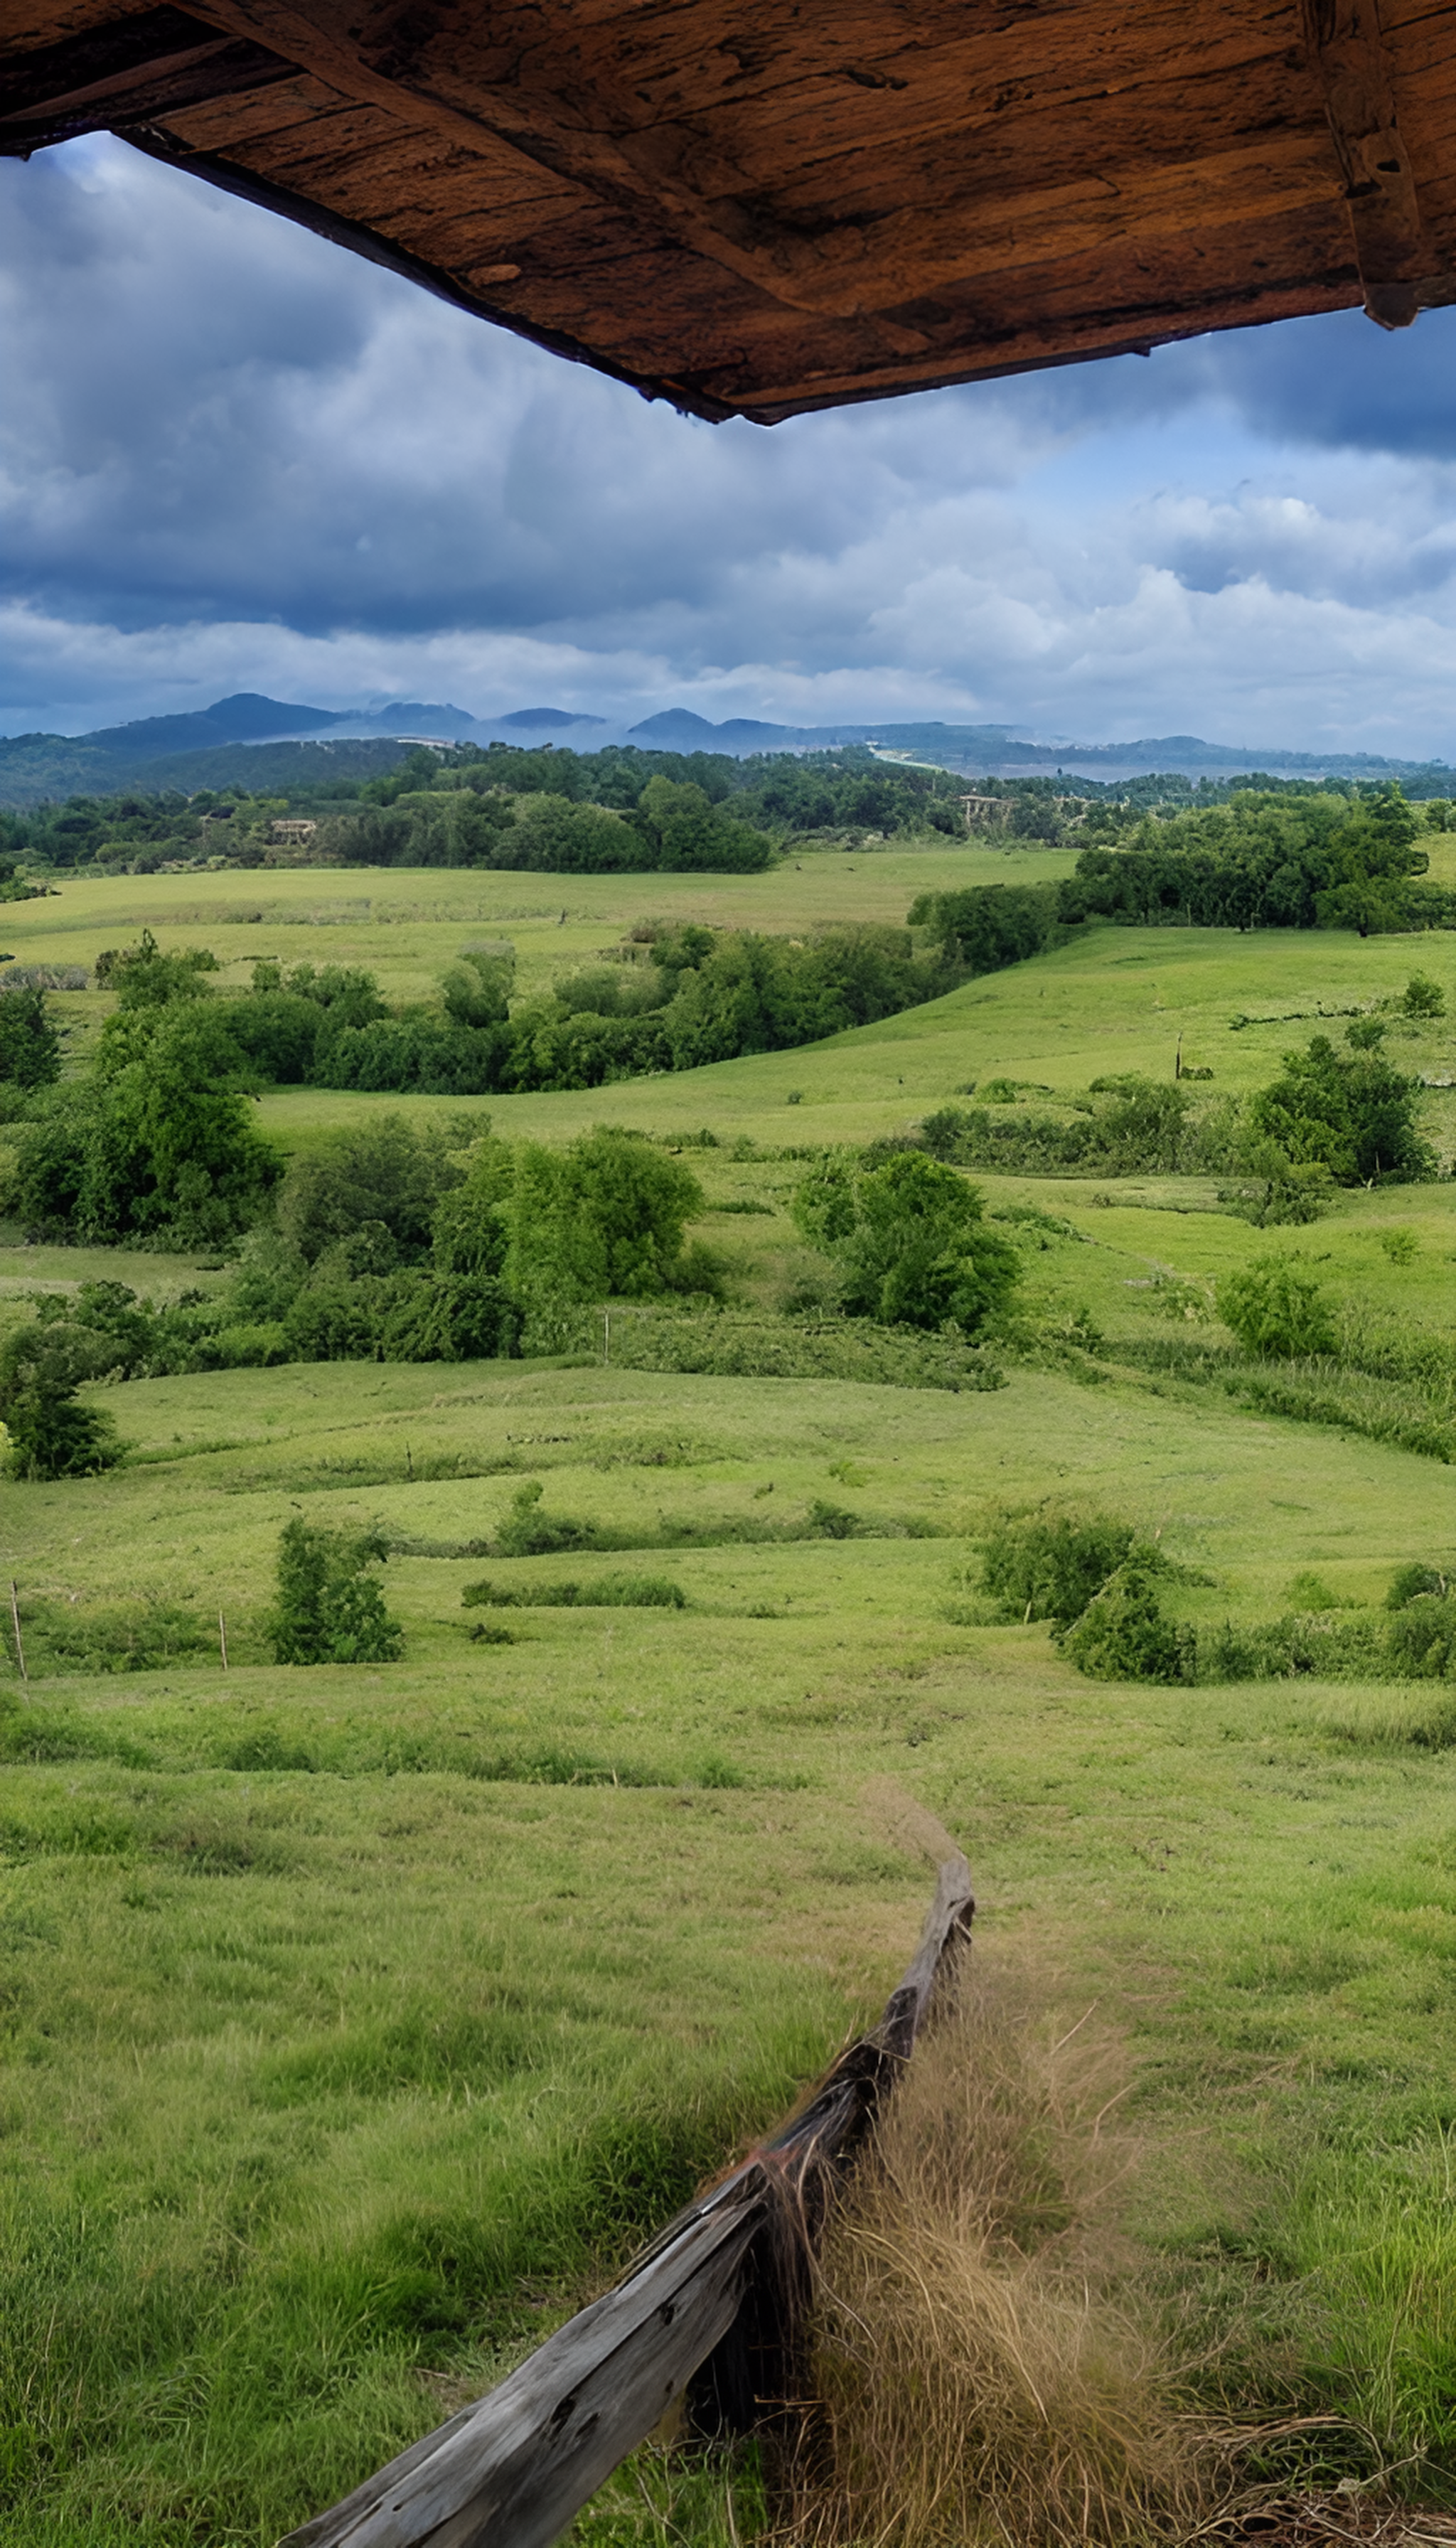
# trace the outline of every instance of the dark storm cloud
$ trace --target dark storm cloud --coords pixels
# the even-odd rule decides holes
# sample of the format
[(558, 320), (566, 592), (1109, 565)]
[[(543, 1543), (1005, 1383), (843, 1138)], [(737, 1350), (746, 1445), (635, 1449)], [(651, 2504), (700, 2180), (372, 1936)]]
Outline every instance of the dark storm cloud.
[(1433, 314), (1405, 338), (1380, 337), (1359, 315), (1200, 341), (1156, 354), (801, 419), (774, 430), (698, 426), (454, 312), (334, 248), (103, 139), (0, 167), (6, 353), (0, 502), (7, 584), (3, 722), (82, 725), (252, 686), (340, 704), (368, 693), (456, 698), (481, 713), (544, 698), (637, 712), (680, 698), (713, 715), (949, 714), (1011, 718), (1064, 733), (1187, 729), (1287, 741), (1360, 730), (1376, 747), (1443, 749), (1456, 649), (1451, 507), (1453, 314)]

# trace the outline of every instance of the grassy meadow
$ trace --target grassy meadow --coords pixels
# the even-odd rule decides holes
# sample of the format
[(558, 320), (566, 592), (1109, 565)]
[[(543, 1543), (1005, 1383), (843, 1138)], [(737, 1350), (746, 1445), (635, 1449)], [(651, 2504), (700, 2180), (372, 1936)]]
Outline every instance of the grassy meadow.
[[(167, 1599), (226, 1616), (228, 1651), (155, 1673), (0, 1679), (0, 2540), (8, 2548), (261, 2548), (494, 2379), (792, 2096), (885, 1994), (911, 1950), (931, 1881), (913, 1807), (929, 1807), (971, 1859), (983, 1959), (1027, 1967), (1069, 2025), (1091, 2005), (1125, 2048), (1134, 2166), (1123, 2210), (1151, 2283), (1198, 2328), (1198, 2381), (1224, 2413), (1300, 2425), (1265, 2461), (1436, 2497), (1456, 2486), (1456, 1756), (1442, 1684), (1123, 1685), (1082, 1680), (1039, 1627), (994, 1625), (976, 1599), (978, 1534), (996, 1505), (1065, 1495), (1126, 1515), (1177, 1563), (1177, 1609), (1196, 1623), (1271, 1617), (1313, 1573), (1337, 1604), (1378, 1604), (1397, 1565), (1456, 1554), (1452, 1467), (1342, 1423), (1292, 1421), (1159, 1358), (1218, 1276), (1272, 1246), (1308, 1257), (1331, 1290), (1395, 1330), (1452, 1337), (1456, 1088), (1424, 1098), (1440, 1182), (1349, 1194), (1309, 1228), (1263, 1232), (1221, 1209), (1208, 1179), (982, 1179), (990, 1210), (1038, 1207), (1050, 1225), (1021, 1224), (1028, 1313), (1096, 1326), (1104, 1361), (1016, 1362), (987, 1393), (671, 1375), (604, 1361), (286, 1366), (104, 1388), (132, 1456), (99, 1478), (0, 1488), (4, 1567), (25, 1604)], [(1418, 965), (1456, 1002), (1456, 940), (1110, 929), (929, 1006), (817, 1046), (577, 1094), (467, 1101), (284, 1091), (259, 1116), (286, 1147), (383, 1109), (559, 1141), (600, 1120), (719, 1139), (688, 1154), (735, 1297), (770, 1306), (805, 1261), (787, 1210), (804, 1148), (891, 1133), (993, 1073), (1061, 1092), (1112, 1070), (1213, 1069), (1213, 1095), (1254, 1087), (1332, 1011), (1396, 994)], [(82, 962), (138, 931), (213, 947), (239, 987), (256, 956), (370, 964), (389, 996), (424, 996), (462, 943), (511, 939), (524, 988), (581, 965), (647, 914), (799, 932), (847, 916), (896, 921), (927, 886), (1059, 872), (1059, 853), (941, 849), (806, 855), (766, 876), (563, 879), (567, 919), (536, 878), (472, 873), (117, 877), (6, 912), (5, 946), (22, 961)], [(294, 1514), (382, 1532), (403, 1662), (301, 1670), (270, 1664), (262, 1628), (280, 1528)], [(582, 2540), (728, 2542), (735, 2514), (721, 2488), (646, 2458), (581, 2520)], [(23, 1317), (27, 1291), (108, 1275), (154, 1294), (223, 1279), (210, 1261), (31, 1246), (0, 1230), (0, 1317)], [(624, 1552), (497, 1561), (483, 1553), (524, 1481)], [(683, 1608), (466, 1606), (482, 1578), (514, 1594), (624, 1569), (672, 1580)], [(1392, 1029), (1388, 1050), (1434, 1081), (1454, 1075), (1451, 1020)], [(61, 995), (79, 1054), (108, 1004), (91, 992)], [(852, 1517), (854, 1536), (811, 1536), (821, 1502)]]

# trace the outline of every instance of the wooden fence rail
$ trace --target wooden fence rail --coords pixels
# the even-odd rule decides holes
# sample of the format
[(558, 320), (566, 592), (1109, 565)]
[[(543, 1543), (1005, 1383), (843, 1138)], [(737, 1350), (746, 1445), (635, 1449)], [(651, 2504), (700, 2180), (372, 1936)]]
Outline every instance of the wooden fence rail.
[(957, 1855), (944, 1864), (917, 1953), (876, 2027), (844, 2051), (809, 2098), (730, 2174), (676, 2217), (616, 2287), (573, 2318), (499, 2386), (391, 2462), (340, 2502), (290, 2534), (279, 2548), (545, 2548), (675, 2402), (690, 2391), (697, 2420), (712, 2429), (743, 2429), (781, 2409), (830, 2180), (849, 2163), (870, 2125), (884, 2090), (908, 2058), (933, 1996), (967, 1937), (974, 1907), (966, 1862)]

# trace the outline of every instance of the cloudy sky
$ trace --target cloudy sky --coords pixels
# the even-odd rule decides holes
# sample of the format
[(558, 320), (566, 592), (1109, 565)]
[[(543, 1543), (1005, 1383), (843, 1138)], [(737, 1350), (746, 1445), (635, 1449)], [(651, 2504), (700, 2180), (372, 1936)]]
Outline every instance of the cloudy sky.
[(1357, 314), (1214, 338), (1134, 358), (760, 427), (699, 425), (496, 331), (287, 225), (99, 137), (0, 166), (0, 731), (77, 731), (250, 689), (345, 708), (400, 697), (456, 703), (483, 717), (545, 702), (631, 718), (665, 706), (809, 722), (932, 715), (1095, 741), (1191, 731), (1226, 743), (1456, 756), (1456, 312), (1385, 337)]

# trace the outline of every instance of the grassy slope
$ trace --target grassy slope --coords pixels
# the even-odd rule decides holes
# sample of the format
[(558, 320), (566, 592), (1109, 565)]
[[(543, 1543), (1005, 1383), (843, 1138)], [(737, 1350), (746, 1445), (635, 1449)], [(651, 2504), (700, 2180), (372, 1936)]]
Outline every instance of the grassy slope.
[[(7, 1563), (26, 1591), (113, 1597), (141, 1589), (228, 1606), (235, 1669), (33, 1684), (24, 1759), (3, 1772), (0, 1942), (10, 2036), (0, 2149), (10, 2288), (0, 2342), (16, 2543), (262, 2539), (347, 2484), (520, 2341), (807, 2073), (903, 1961), (928, 1880), (864, 1789), (886, 1774), (941, 1812), (972, 1856), (990, 1943), (1018, 1934), (1074, 1988), (1103, 1988), (1142, 2056), (1138, 2106), (1164, 2160), (1143, 2203), (1157, 2233), (1298, 2330), (1303, 2395), (1353, 2396), (1393, 2452), (1445, 2429), (1456, 2355), (1445, 2168), (1456, 1893), (1456, 1755), (1419, 1745), (1430, 1694), (1269, 1684), (1245, 1690), (1116, 1689), (1079, 1681), (1036, 1630), (953, 1626), (976, 1517), (998, 1498), (1081, 1490), (1134, 1516), (1217, 1580), (1190, 1607), (1268, 1614), (1302, 1567), (1366, 1599), (1402, 1558), (1451, 1553), (1451, 1471), (1399, 1451), (1180, 1397), (1023, 1372), (992, 1397), (488, 1365), (447, 1369), (305, 1368), (135, 1385), (108, 1397), (140, 1458), (107, 1479), (3, 1495)], [(600, 1117), (810, 1141), (886, 1128), (991, 1068), (1066, 1086), (1112, 1066), (1165, 1066), (1172, 1034), (1238, 1087), (1313, 1024), (1228, 1034), (1232, 1013), (1349, 1002), (1400, 986), (1416, 961), (1456, 989), (1451, 943), (1105, 935), (920, 1013), (815, 1050), (574, 1097), (496, 1102), (501, 1128), (560, 1137)], [(783, 1522), (822, 1495), (864, 1514), (867, 1538), (653, 1552), (689, 1594), (684, 1613), (511, 1611), (512, 1646), (471, 1644), (459, 1592), (476, 1576), (581, 1578), (625, 1562), (397, 1557), (388, 1571), (408, 1655), (388, 1671), (289, 1673), (252, 1660), (276, 1531), (295, 1507), (442, 1547), (490, 1534), (521, 1474), (544, 1479), (547, 1504), (652, 1539), (673, 1519)], [(1150, 1330), (1149, 1270), (1207, 1276), (1268, 1242), (1174, 1180), (1124, 1188), (1004, 1181), (1065, 1212), (1085, 1236), (1030, 1257), (1032, 1288), (1130, 1336)], [(1293, 1242), (1385, 1311), (1450, 1326), (1453, 1189), (1358, 1196)], [(770, 1295), (793, 1261), (789, 1162), (740, 1164), (697, 1158), (714, 1200), (767, 1199), (774, 1215), (710, 1221), (747, 1290)], [(151, 923), (231, 950), (185, 877), (76, 889), (68, 956)], [(522, 878), (390, 878), (455, 917), (410, 924), (418, 978), (452, 946), (465, 896), (519, 894)], [(891, 854), (856, 864), (880, 917), (966, 854)], [(178, 1280), (171, 1263), (10, 1249), (0, 1279), (101, 1270)], [(684, 912), (734, 894), (761, 925), (787, 925), (782, 876), (684, 888)], [(574, 961), (644, 906), (629, 879), (566, 932)], [(267, 1111), (296, 1137), (372, 1102), (286, 1096)], [(1377, 1243), (1389, 1222), (1418, 1232), (1414, 1261), (1393, 1267)], [(305, 951), (380, 960), (342, 929)], [(1451, 1052), (1447, 1030), (1410, 1048), (1428, 1067)]]

